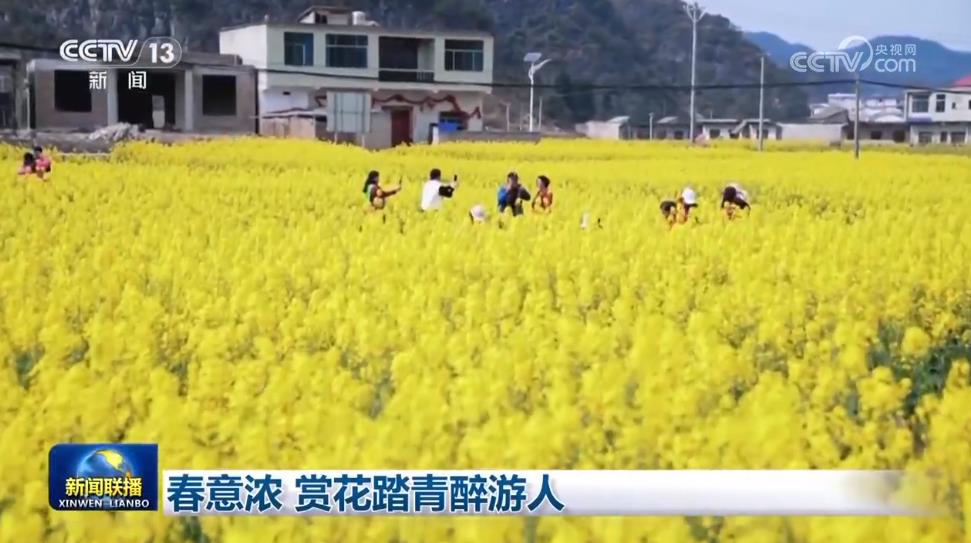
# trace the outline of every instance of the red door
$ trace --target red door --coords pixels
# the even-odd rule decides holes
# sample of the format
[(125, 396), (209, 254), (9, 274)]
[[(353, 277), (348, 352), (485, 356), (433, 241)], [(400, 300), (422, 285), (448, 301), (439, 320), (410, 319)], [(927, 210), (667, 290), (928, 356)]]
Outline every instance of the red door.
[(411, 109), (396, 109), (391, 111), (391, 143), (393, 147), (404, 143), (412, 143)]

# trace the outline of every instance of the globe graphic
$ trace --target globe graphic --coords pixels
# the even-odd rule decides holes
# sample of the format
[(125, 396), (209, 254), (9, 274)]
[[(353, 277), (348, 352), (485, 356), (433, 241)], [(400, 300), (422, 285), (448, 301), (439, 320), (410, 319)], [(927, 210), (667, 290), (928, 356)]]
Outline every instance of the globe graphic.
[(126, 458), (118, 452), (112, 449), (100, 449), (91, 453), (80, 462), (77, 469), (76, 477), (81, 478), (100, 478), (131, 477), (134, 472)]

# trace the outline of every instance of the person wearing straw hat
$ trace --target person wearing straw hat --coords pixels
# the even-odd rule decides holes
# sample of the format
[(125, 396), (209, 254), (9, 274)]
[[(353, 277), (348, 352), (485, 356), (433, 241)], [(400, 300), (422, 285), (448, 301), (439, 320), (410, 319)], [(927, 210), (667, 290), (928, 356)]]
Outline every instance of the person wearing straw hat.
[(481, 204), (476, 204), (470, 209), (469, 216), (472, 224), (482, 224), (486, 222), (488, 218), (486, 208)]
[(663, 216), (671, 227), (677, 224), (683, 224), (687, 223), (692, 210), (698, 207), (698, 200), (696, 192), (690, 187), (686, 187), (682, 191), (674, 200), (665, 200), (661, 202), (660, 207)]

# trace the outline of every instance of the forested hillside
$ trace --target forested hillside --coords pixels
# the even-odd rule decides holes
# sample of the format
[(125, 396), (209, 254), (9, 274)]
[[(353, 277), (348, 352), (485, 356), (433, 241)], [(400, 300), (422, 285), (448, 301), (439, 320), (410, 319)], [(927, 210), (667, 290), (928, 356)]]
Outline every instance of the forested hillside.
[[(593, 118), (627, 115), (644, 124), (652, 111), (656, 117), (687, 112), (688, 93), (682, 90), (588, 90), (588, 85), (687, 85), (690, 80), (691, 26), (679, 0), (348, 0), (340, 4), (360, 9), (385, 26), (490, 30), (497, 36), (496, 82), (526, 83), (522, 57), (527, 50), (539, 50), (556, 60), (540, 73), (540, 82), (557, 86), (543, 91), (546, 118), (564, 125)], [(260, 20), (290, 21), (306, 7), (309, 0), (46, 0), (42, 2), (0, 1), (0, 33), (5, 41), (51, 45), (70, 37), (143, 37), (151, 35), (173, 35), (191, 50), (217, 50), (219, 27)], [(698, 84), (757, 83), (760, 51), (724, 17), (708, 16), (700, 24)], [(701, 115), (728, 116), (756, 115), (758, 94), (756, 88), (700, 92), (697, 109)], [(806, 114), (806, 95), (797, 88), (779, 88), (767, 93), (767, 115), (774, 118), (789, 118)], [(525, 90), (497, 89), (499, 97), (523, 104)], [(766, 79), (780, 82), (790, 76), (783, 70), (771, 65)]]

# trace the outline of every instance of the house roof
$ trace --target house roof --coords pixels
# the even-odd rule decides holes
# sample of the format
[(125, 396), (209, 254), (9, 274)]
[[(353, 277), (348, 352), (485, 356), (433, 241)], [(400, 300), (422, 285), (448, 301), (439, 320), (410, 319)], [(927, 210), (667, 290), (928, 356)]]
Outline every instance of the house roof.
[(311, 13), (348, 14), (353, 13), (355, 10), (346, 7), (321, 5), (312, 5), (303, 11), (298, 17), (299, 20)]
[(398, 28), (381, 26), (311, 24), (295, 22), (269, 22), (262, 21), (228, 26), (220, 28), (220, 32), (230, 31), (261, 26), (280, 29), (305, 32), (322, 29), (334, 33), (373, 34), (392, 36), (430, 38), (441, 36), (452, 37), (450, 36), (462, 37), (493, 38), (492, 34), (483, 31), (467, 30), (439, 29), (417, 30), (409, 28)]
[(966, 76), (959, 79), (953, 83), (953, 87), (971, 87), (971, 74)]

